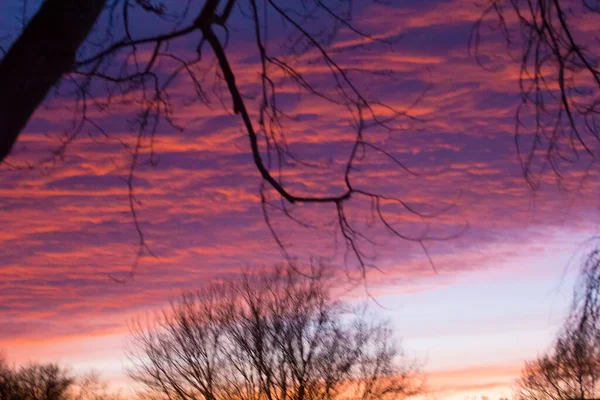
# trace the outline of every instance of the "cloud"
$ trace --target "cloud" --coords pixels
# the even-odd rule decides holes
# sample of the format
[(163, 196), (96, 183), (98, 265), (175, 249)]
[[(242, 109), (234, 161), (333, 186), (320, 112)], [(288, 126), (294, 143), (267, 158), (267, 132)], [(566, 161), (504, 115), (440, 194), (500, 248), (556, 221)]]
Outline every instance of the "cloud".
[[(189, 101), (195, 97), (189, 80), (182, 78), (173, 85), (174, 121), (186, 128), (181, 132), (161, 123), (153, 144), (159, 164), (150, 166), (150, 147), (143, 148), (134, 179), (136, 212), (147, 242), (157, 258), (145, 254), (137, 268), (135, 278), (122, 286), (109, 277), (128, 277), (140, 242), (130, 214), (126, 180), (135, 135), (127, 124), (137, 111), (136, 106), (114, 106), (110, 114), (95, 111), (91, 116), (108, 128), (108, 139), (90, 127), (69, 147), (64, 159), (48, 168), (29, 170), (4, 167), (0, 170), (0, 263), (0, 346), (25, 348), (47, 337), (68, 341), (71, 337), (123, 333), (125, 317), (159, 306), (182, 289), (195, 287), (215, 278), (236, 273), (242, 266), (278, 262), (282, 256), (263, 219), (259, 194), (260, 177), (251, 159), (248, 140), (226, 96), (211, 95), (211, 105)], [(518, 98), (518, 67), (501, 58), (493, 73), (482, 69), (468, 53), (467, 42), (470, 28), (481, 12), (470, 1), (454, 0), (363, 8), (358, 20), (361, 27), (376, 32), (376, 38), (394, 39), (394, 48), (372, 41), (373, 51), (365, 50), (344, 31), (335, 46), (335, 56), (342, 68), (367, 70), (355, 76), (366, 93), (423, 120), (401, 119), (391, 132), (373, 127), (365, 134), (418, 175), (412, 175), (380, 152), (367, 150), (350, 175), (355, 186), (400, 198), (413, 208), (428, 213), (455, 203), (454, 209), (425, 222), (402, 206), (386, 205), (384, 211), (397, 229), (409, 235), (427, 231), (437, 237), (460, 231), (467, 220), (471, 229), (456, 240), (426, 243), (440, 275), (434, 274), (420, 245), (391, 237), (384, 226), (370, 223), (370, 203), (357, 197), (348, 204), (350, 221), (381, 245), (372, 252), (387, 275), (384, 280), (414, 291), (428, 290), (430, 281), (451, 285), (451, 277), (519, 254), (552, 250), (542, 245), (560, 229), (593, 233), (589, 217), (597, 209), (591, 184), (568, 196), (548, 184), (535, 194), (524, 184), (513, 144), (514, 110)], [(319, 168), (291, 161), (282, 173), (284, 181), (294, 193), (336, 193), (342, 188), (344, 168), (354, 136), (348, 109), (298, 92), (297, 85), (278, 76), (280, 106), (294, 118), (283, 120), (288, 147), (300, 159)], [(343, 238), (334, 230), (335, 216), (333, 206), (295, 206), (291, 213), (321, 228), (317, 230), (300, 226), (273, 209), (272, 221), (291, 254), (306, 262), (311, 257), (327, 257), (335, 267), (344, 264)], [(59, 145), (71, 118), (72, 99), (54, 98), (34, 116), (9, 163), (22, 166), (48, 156), (48, 149)], [(257, 83), (260, 66), (245, 32), (232, 32), (230, 54), (255, 121), (260, 99)], [(482, 380), (464, 385), (448, 382), (470, 374), (464, 371), (440, 377), (439, 391), (456, 391), (502, 384), (512, 372), (480, 369)], [(330, 71), (324, 64), (314, 62), (319, 53), (310, 50), (296, 60), (309, 81), (334, 94)], [(502, 42), (487, 41), (482, 53), (502, 54)], [(206, 86), (223, 91), (212, 71), (206, 73)], [(597, 172), (591, 171), (590, 181), (597, 181)]]

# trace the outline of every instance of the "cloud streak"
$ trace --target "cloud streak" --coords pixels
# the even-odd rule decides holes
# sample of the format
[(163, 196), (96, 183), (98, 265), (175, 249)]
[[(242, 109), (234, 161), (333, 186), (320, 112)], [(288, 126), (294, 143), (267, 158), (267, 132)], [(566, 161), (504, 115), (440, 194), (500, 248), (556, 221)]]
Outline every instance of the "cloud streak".
[[(129, 209), (125, 180), (130, 156), (121, 143), (132, 145), (136, 135), (127, 129), (127, 120), (136, 112), (132, 106), (92, 115), (110, 129), (110, 140), (89, 129), (91, 138), (83, 135), (69, 146), (65, 159), (48, 168), (25, 170), (3, 166), (0, 170), (0, 225), (6, 227), (0, 234), (0, 346), (24, 349), (45, 337), (57, 341), (123, 333), (127, 317), (156, 307), (183, 289), (197, 287), (211, 279), (236, 274), (243, 266), (281, 261), (280, 252), (264, 222), (260, 208), (259, 176), (252, 162), (248, 142), (237, 118), (215, 96), (211, 105), (188, 101), (193, 97), (189, 82), (181, 80), (173, 87), (174, 121), (186, 129), (182, 133), (161, 125), (154, 144), (159, 160), (157, 167), (148, 165), (149, 149), (144, 149), (134, 182), (141, 227), (156, 258), (144, 255), (133, 279), (121, 286), (109, 277), (127, 278), (135, 259), (137, 236)], [(468, 1), (454, 0), (362, 8), (358, 26), (395, 43), (392, 48), (375, 43), (373, 51), (365, 51), (343, 31), (333, 48), (342, 68), (366, 70), (355, 77), (368, 93), (422, 120), (403, 120), (392, 133), (374, 129), (369, 132), (373, 140), (418, 175), (412, 175), (381, 154), (370, 150), (352, 173), (354, 185), (398, 197), (421, 212), (433, 212), (455, 203), (455, 207), (432, 220), (429, 226), (405, 210), (390, 204), (383, 209), (395, 228), (408, 235), (427, 228), (434, 237), (459, 232), (467, 222), (471, 229), (455, 240), (427, 242), (440, 276), (434, 274), (420, 246), (389, 237), (384, 227), (371, 227), (369, 203), (351, 200), (352, 222), (364, 228), (380, 246), (373, 251), (387, 276), (373, 275), (373, 282), (385, 281), (404, 285), (435, 280), (451, 285), (451, 277), (526, 252), (551, 251), (542, 245), (558, 231), (593, 232), (589, 217), (596, 211), (591, 184), (571, 194), (560, 193), (547, 177), (547, 184), (534, 195), (524, 183), (513, 146), (514, 110), (518, 100), (518, 66), (501, 57), (493, 72), (483, 70), (466, 51), (469, 31), (481, 12)], [(303, 160), (325, 166), (325, 170), (296, 165), (286, 169), (283, 177), (297, 193), (332, 192), (341, 187), (344, 164), (354, 137), (346, 110), (298, 93), (290, 82), (281, 82), (281, 106), (295, 118), (285, 122), (290, 149)], [(331, 227), (335, 216), (332, 207), (298, 206), (292, 212), (322, 229), (301, 228), (276, 211), (272, 218), (291, 254), (306, 262), (311, 257), (326, 257), (334, 265), (342, 265), (344, 253), (340, 237)], [(8, 162), (14, 166), (45, 158), (71, 120), (71, 99), (52, 98), (47, 109), (38, 110)], [(247, 96), (256, 96), (259, 65), (244, 33), (232, 34), (232, 51), (240, 85)], [(330, 76), (326, 68), (310, 65), (316, 54), (309, 52), (299, 60), (308, 80), (326, 85)], [(503, 384), (514, 369), (481, 372), (485, 376), (498, 375), (500, 380), (469, 382), (470, 387)], [(500, 40), (486, 42), (483, 53), (504, 54)], [(439, 377), (441, 391), (457, 391), (466, 389), (446, 384), (452, 377)], [(574, 171), (572, 187), (576, 187), (584, 172)], [(255, 119), (259, 100), (249, 100)], [(594, 183), (598, 175), (593, 169), (587, 179)]]

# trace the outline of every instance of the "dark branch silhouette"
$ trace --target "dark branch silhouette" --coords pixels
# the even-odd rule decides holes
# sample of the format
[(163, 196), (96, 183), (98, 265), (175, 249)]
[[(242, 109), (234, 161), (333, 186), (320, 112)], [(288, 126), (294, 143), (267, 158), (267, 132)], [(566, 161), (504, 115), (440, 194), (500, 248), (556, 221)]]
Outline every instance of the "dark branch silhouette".
[[(352, 2), (325, 2), (314, 0), (285, 6), (274, 0), (223, 0), (187, 1), (177, 5), (140, 0), (123, 0), (110, 3), (100, 17), (99, 22), (68, 67), (61, 67), (60, 73), (70, 72), (56, 89), (64, 96), (75, 98), (74, 125), (42, 164), (62, 158), (72, 142), (86, 129), (108, 140), (119, 140), (131, 157), (126, 181), (129, 192), (129, 204), (139, 238), (138, 258), (150, 250), (138, 219), (138, 202), (135, 195), (135, 172), (143, 156), (149, 153), (149, 164), (157, 163), (154, 144), (159, 127), (163, 123), (178, 131), (185, 129), (175, 122), (171, 91), (175, 83), (186, 82), (192, 90), (193, 100), (212, 106), (207, 81), (213, 81), (212, 91), (222, 104), (239, 117), (248, 140), (253, 161), (262, 179), (261, 196), (265, 220), (284, 254), (289, 257), (281, 233), (272, 222), (274, 213), (282, 215), (302, 227), (313, 225), (294, 214), (293, 207), (299, 204), (315, 204), (332, 211), (332, 218), (319, 226), (334, 226), (357, 265), (363, 279), (370, 268), (375, 268), (375, 257), (364, 248), (377, 244), (357, 226), (346, 205), (351, 201), (364, 201), (371, 204), (373, 222), (391, 236), (416, 243), (423, 248), (430, 262), (427, 241), (454, 238), (463, 232), (466, 226), (446, 235), (434, 235), (429, 232), (430, 221), (436, 217), (421, 212), (401, 199), (370, 190), (355, 182), (361, 164), (368, 156), (385, 160), (410, 175), (418, 175), (378, 142), (376, 130), (388, 133), (421, 122), (410, 115), (410, 109), (398, 110), (367, 95), (363, 89), (366, 70), (341, 64), (337, 58), (340, 51), (331, 48), (339, 32), (343, 31), (364, 44), (353, 47), (390, 46), (389, 42), (376, 38), (358, 28), (352, 19)], [(303, 190), (301, 183), (287, 177), (292, 169), (302, 167), (321, 175), (328, 166), (304, 160), (292, 151), (287, 138), (290, 133), (285, 123), (294, 120), (280, 103), (280, 93), (286, 85), (293, 85), (302, 94), (333, 105), (347, 114), (354, 137), (339, 175), (330, 184)], [(231, 62), (232, 53), (227, 48), (234, 9), (236, 18), (243, 18), (252, 30), (256, 57), (260, 64), (258, 110), (252, 111), (238, 81), (239, 67)], [(122, 105), (137, 107), (137, 117), (131, 122), (131, 130), (138, 134), (134, 145), (115, 137), (90, 115), (90, 110), (106, 113)], [(423, 230), (412, 235), (402, 233), (393, 214), (388, 211), (397, 206), (423, 221)], [(287, 39), (273, 51), (274, 36), (268, 27), (276, 21), (282, 23)], [(327, 86), (313, 80), (303, 70), (320, 66), (329, 74)], [(154, 35), (136, 33), (134, 26), (140, 21), (156, 22), (159, 27)], [(10, 49), (1, 64), (8, 64), (13, 60)], [(86, 22), (92, 24), (92, 10), (88, 10)], [(37, 16), (28, 24), (23, 37), (33, 25)], [(46, 2), (45, 7), (50, 8), (56, 1)], [(215, 63), (206, 62), (212, 53)], [(185, 48), (194, 43), (194, 51)], [(10, 77), (19, 77), (13, 73), (6, 73)], [(43, 8), (38, 15), (45, 16)]]
[(596, 17), (600, 12), (597, 2), (584, 0), (488, 0), (481, 19), (475, 24), (471, 38), (471, 44), (482, 66), (480, 46), (490, 32), (499, 32), (505, 40), (508, 50), (520, 67), (518, 79), (522, 103), (516, 108), (515, 141), (524, 176), (533, 188), (539, 187), (542, 175), (550, 169), (560, 183), (563, 179), (569, 166), (581, 162), (587, 156), (589, 167), (599, 154), (600, 125), (600, 30), (578, 31), (578, 23), (585, 17)]
[(77, 51), (86, 39), (99, 15), (103, 11), (106, 0), (45, 0), (40, 9), (27, 25), (21, 35), (4, 55), (0, 64), (0, 163), (7, 157), (18, 137), (33, 113), (43, 101), (50, 90), (57, 84), (61, 77), (72, 70)]

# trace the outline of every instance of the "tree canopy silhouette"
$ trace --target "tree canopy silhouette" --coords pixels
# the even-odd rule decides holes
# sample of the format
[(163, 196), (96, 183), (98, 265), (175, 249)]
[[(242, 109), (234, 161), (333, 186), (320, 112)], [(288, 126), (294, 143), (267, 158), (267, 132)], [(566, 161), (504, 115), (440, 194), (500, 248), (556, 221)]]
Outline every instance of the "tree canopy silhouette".
[(195, 293), (186, 293), (155, 319), (141, 320), (134, 324), (131, 354), (134, 365), (130, 375), (152, 393), (175, 399), (267, 399), (271, 400), (346, 399), (401, 399), (418, 393), (423, 385), (413, 362), (404, 359), (393, 341), (391, 328), (384, 322), (368, 318), (363, 314), (353, 314), (340, 303), (331, 299), (328, 282), (315, 270), (313, 280), (301, 275), (291, 268), (276, 268), (274, 272), (244, 275), (242, 279), (212, 285)]
[(517, 399), (522, 400), (530, 399), (539, 400), (592, 399), (600, 397), (600, 254), (600, 250), (596, 249), (589, 253), (583, 266), (578, 283), (575, 289), (571, 310), (560, 331), (551, 349), (545, 354), (532, 361), (527, 362), (517, 383)]
[(10, 366), (0, 351), (0, 400), (117, 400), (121, 398), (116, 394), (110, 394), (105, 385), (95, 373), (91, 373), (80, 376), (76, 376), (67, 369), (55, 363), (33, 363), (19, 367)]
[(576, 399), (593, 399), (598, 397), (599, 389), (600, 366), (597, 356), (597, 348), (589, 347), (591, 343), (582, 341), (575, 335), (562, 334), (550, 351), (534, 360), (526, 362), (525, 366), (517, 382), (516, 395), (517, 400), (553, 400)]
[(67, 399), (68, 392), (74, 382), (74, 378), (64, 369), (56, 364), (33, 364), (16, 369), (9, 367), (0, 353), (0, 399), (5, 400), (22, 400), (26, 399), (47, 400), (63, 400)]

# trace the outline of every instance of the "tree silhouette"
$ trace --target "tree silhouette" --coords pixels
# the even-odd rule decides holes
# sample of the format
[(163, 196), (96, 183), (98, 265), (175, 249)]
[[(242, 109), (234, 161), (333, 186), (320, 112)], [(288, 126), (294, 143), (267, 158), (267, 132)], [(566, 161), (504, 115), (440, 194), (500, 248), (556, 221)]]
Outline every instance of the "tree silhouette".
[[(340, 33), (359, 43), (351, 49), (358, 54), (362, 48), (390, 46), (388, 42), (362, 31), (353, 21), (353, 2), (313, 0), (284, 5), (276, 0), (189, 0), (176, 3), (142, 0), (91, 1), (72, 9), (86, 18), (76, 18), (63, 10), (71, 7), (71, 1), (53, 0), (45, 3), (0, 63), (0, 82), (2, 137), (2, 158), (7, 154), (30, 116), (54, 83), (58, 94), (74, 99), (74, 125), (44, 162), (63, 157), (69, 145), (84, 131), (120, 141), (130, 156), (127, 182), (130, 208), (139, 237), (139, 255), (150, 251), (139, 223), (135, 191), (135, 170), (145, 156), (152, 165), (156, 164), (155, 139), (161, 125), (179, 131), (184, 129), (173, 120), (177, 110), (172, 101), (176, 84), (189, 86), (190, 100), (212, 106), (215, 97), (238, 118), (248, 141), (254, 164), (262, 180), (260, 195), (265, 220), (282, 252), (288, 256), (285, 244), (272, 221), (274, 215), (286, 217), (303, 228), (333, 227), (363, 275), (374, 265), (374, 255), (369, 249), (377, 243), (349, 213), (348, 202), (352, 200), (371, 210), (368, 226), (377, 226), (391, 236), (418, 243), (427, 254), (426, 241), (453, 238), (465, 229), (439, 234), (431, 233), (429, 223), (447, 208), (426, 213), (400, 199), (383, 193), (356, 179), (362, 162), (369, 158), (391, 163), (408, 174), (417, 175), (383, 145), (380, 137), (418, 122), (407, 109), (399, 110), (375, 98), (365, 89), (373, 75), (358, 66), (340, 64), (336, 40)], [(332, 107), (346, 117), (354, 138), (351, 145), (337, 152), (334, 165), (307, 160), (292, 149), (289, 138), (299, 134), (290, 126), (298, 119), (286, 109), (285, 96), (291, 89)], [(232, 61), (235, 52), (230, 49), (230, 29), (249, 29), (252, 53), (258, 69), (253, 85), (255, 94), (245, 93), (240, 84), (240, 66)], [(108, 130), (93, 116), (133, 106), (136, 111), (129, 128), (137, 134), (134, 143), (127, 143)], [(299, 216), (294, 205), (312, 204), (330, 211), (332, 217), (320, 224)], [(409, 234), (398, 227), (395, 215), (404, 211), (418, 217), (423, 228)], [(293, 173), (300, 168), (311, 171), (314, 176), (327, 172), (334, 177), (324, 184), (307, 185)], [(315, 81), (310, 73), (311, 69), (326, 71), (329, 76), (326, 82)], [(57, 22), (62, 28), (51, 35), (45, 35)], [(258, 104), (253, 110), (249, 105), (252, 95)], [(385, 79), (392, 75), (382, 71), (378, 78)], [(74, 26), (64, 19), (78, 20)], [(99, 21), (92, 30), (93, 20)]]
[(295, 399), (399, 399), (418, 393), (421, 385), (415, 366), (399, 359), (399, 349), (393, 344), (390, 329), (385, 323), (368, 319), (362, 314), (351, 315), (340, 303), (330, 299), (329, 284), (318, 271), (314, 271), (315, 280), (297, 274), (293, 268), (278, 268), (274, 272), (255, 275), (245, 274), (242, 279), (212, 285), (196, 293), (187, 293), (153, 320), (139, 321), (134, 324), (131, 355), (135, 366), (129, 374), (151, 392), (175, 399), (268, 399), (272, 400)]
[(6, 363), (5, 358), (0, 358), (0, 399), (5, 400), (65, 400), (68, 398), (69, 390), (73, 384), (74, 380), (65, 369), (56, 364), (33, 364), (22, 367), (18, 369), (10, 368)]
[(545, 400), (580, 399), (592, 399), (600, 396), (600, 269), (600, 251), (597, 249), (590, 252), (582, 269), (580, 279), (575, 290), (571, 311), (562, 328), (553, 346), (548, 353), (526, 364), (518, 384), (518, 398), (522, 400), (528, 399)]
[(596, 399), (599, 393), (598, 380), (600, 372), (600, 367), (597, 356), (597, 349), (592, 349), (586, 345), (590, 343), (582, 342), (573, 336), (563, 335), (556, 342), (550, 353), (540, 356), (535, 360), (526, 363), (517, 384), (516, 399), (521, 400), (553, 400), (576, 399)]
[(91, 373), (77, 377), (72, 374), (66, 369), (55, 363), (34, 363), (17, 368), (9, 365), (0, 351), (0, 400), (120, 400), (118, 395), (110, 393), (106, 386), (95, 373)]
[(107, 1), (103, 0), (78, 1), (74, 0), (48, 0), (43, 2), (39, 11), (32, 19), (19, 37), (4, 56), (0, 65), (0, 146), (0, 162), (7, 157), (18, 137), (33, 113), (42, 102), (52, 87), (58, 83), (62, 76), (72, 70), (77, 51), (88, 35)]

